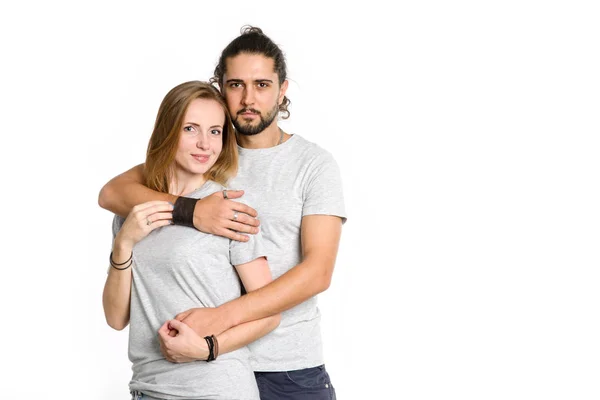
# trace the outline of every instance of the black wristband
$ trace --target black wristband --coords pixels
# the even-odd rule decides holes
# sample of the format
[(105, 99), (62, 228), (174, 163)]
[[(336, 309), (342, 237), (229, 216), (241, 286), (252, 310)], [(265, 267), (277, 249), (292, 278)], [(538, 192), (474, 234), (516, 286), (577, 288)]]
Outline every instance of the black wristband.
[(174, 205), (174, 208), (172, 213), (173, 217), (172, 221), (176, 225), (178, 225), (190, 227), (194, 228), (193, 219), (194, 211), (196, 203), (199, 199), (184, 197), (178, 197)]

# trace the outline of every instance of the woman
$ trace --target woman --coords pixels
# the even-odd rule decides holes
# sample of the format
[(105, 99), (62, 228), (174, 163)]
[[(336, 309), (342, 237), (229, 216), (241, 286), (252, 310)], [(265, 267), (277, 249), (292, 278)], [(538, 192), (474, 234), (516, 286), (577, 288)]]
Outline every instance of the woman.
[[(255, 290), (273, 280), (258, 235), (253, 235), (248, 242), (235, 242), (223, 237), (206, 234), (191, 228), (172, 225), (172, 204), (161, 201), (151, 201), (136, 206), (125, 220), (116, 216), (112, 227), (115, 235), (110, 261), (111, 265), (104, 290), (103, 303), (108, 324), (119, 331), (130, 323), (129, 352), (133, 373), (130, 389), (135, 399), (259, 399), (258, 392), (253, 372), (249, 364), (249, 352), (245, 345), (267, 334), (279, 325), (279, 315), (237, 326), (217, 336), (202, 338), (182, 322), (172, 319), (176, 314), (194, 307), (215, 307), (241, 295), (240, 280), (246, 291)], [(201, 198), (220, 190), (237, 170), (237, 147), (233, 127), (225, 103), (217, 90), (207, 83), (194, 81), (181, 84), (170, 91), (161, 104), (148, 148), (145, 166), (146, 186), (159, 191), (189, 197)], [(168, 360), (163, 354), (179, 354)]]

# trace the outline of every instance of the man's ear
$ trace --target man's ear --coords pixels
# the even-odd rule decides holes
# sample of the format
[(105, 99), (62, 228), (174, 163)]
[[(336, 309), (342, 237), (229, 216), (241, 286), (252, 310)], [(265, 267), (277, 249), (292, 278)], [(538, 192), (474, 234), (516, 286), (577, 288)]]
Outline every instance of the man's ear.
[(283, 102), (283, 99), (286, 93), (288, 86), (288, 80), (286, 80), (281, 84), (279, 94), (278, 103), (280, 106)]

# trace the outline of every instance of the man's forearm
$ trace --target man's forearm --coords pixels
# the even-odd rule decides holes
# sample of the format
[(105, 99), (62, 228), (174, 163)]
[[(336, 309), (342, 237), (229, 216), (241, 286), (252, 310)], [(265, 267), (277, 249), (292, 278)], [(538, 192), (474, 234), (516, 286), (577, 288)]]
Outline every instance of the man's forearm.
[(229, 320), (229, 325), (234, 326), (281, 313), (326, 290), (330, 283), (330, 277), (322, 272), (326, 269), (310, 264), (309, 260), (305, 260), (272, 282), (265, 286), (220, 306), (223, 315)]
[(342, 223), (340, 217), (327, 215), (309, 215), (302, 218), (301, 240), (302, 246), (302, 262), (292, 268), (284, 274), (267, 285), (219, 307), (219, 314), (223, 319), (223, 324), (229, 323), (231, 326), (281, 313), (328, 289), (332, 278), (341, 232)]
[(237, 325), (229, 329), (217, 336), (219, 344), (219, 353), (222, 354), (236, 350), (264, 336), (273, 330), (279, 325), (280, 319), (280, 314), (273, 316)]
[(152, 200), (159, 200), (168, 201), (174, 204), (177, 199), (177, 196), (159, 192), (150, 189), (143, 184), (143, 165), (138, 165), (130, 170), (111, 179), (101, 190), (99, 194), (98, 202), (101, 207), (125, 218), (134, 206)]

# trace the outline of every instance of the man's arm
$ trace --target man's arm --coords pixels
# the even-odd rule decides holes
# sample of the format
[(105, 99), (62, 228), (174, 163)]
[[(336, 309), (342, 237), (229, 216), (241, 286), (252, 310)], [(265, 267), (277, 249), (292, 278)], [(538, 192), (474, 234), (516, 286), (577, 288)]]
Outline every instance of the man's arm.
[[(244, 204), (230, 200), (241, 197), (244, 192), (240, 190), (227, 190), (228, 199), (224, 199), (222, 192), (218, 192), (197, 201), (194, 210), (194, 227), (200, 231), (226, 237), (233, 240), (242, 241), (247, 241), (248, 237), (242, 233), (254, 234), (258, 232), (259, 221), (255, 218), (258, 214), (254, 209)], [(99, 194), (98, 202), (101, 207), (125, 218), (135, 205), (154, 200), (168, 201), (174, 204), (179, 196), (158, 192), (150, 189), (144, 185), (144, 165), (140, 164), (110, 180), (101, 190)], [(234, 217), (235, 212), (239, 213), (235, 222)]]
[[(230, 352), (248, 344), (260, 338), (273, 330), (279, 325), (281, 316), (280, 314), (273, 314), (260, 319), (256, 319), (246, 323), (238, 324), (218, 335), (219, 346), (226, 352)], [(251, 293), (272, 282), (272, 275), (266, 258), (262, 257), (249, 263), (235, 266), (238, 274), (247, 292)]]
[[(161, 351), (167, 360), (174, 362), (187, 362), (207, 357), (207, 347), (201, 336), (196, 334), (193, 330), (187, 330), (183, 324), (187, 324), (187, 319), (180, 322), (176, 320), (169, 321), (171, 327), (163, 325), (159, 333), (159, 339), (161, 347)], [(280, 314), (238, 325), (217, 335), (219, 354), (227, 353), (238, 349), (262, 337), (276, 328), (280, 321)], [(272, 281), (271, 273), (267, 262), (264, 256), (249, 262), (235, 267), (245, 288), (249, 292), (256, 290)]]
[(161, 193), (150, 189), (144, 185), (144, 164), (140, 164), (113, 178), (101, 189), (98, 200), (99, 206), (120, 216), (126, 218), (134, 206), (153, 200), (161, 200), (175, 203), (177, 196), (171, 195), (167, 193)]
[(218, 334), (236, 325), (278, 314), (291, 308), (324, 291), (329, 287), (331, 281), (340, 240), (342, 223), (341, 218), (336, 216), (318, 215), (309, 215), (302, 218), (301, 237), (303, 261), (269, 284), (261, 288), (215, 308), (197, 308), (181, 313), (175, 317), (179, 320), (185, 320), (200, 335)]

